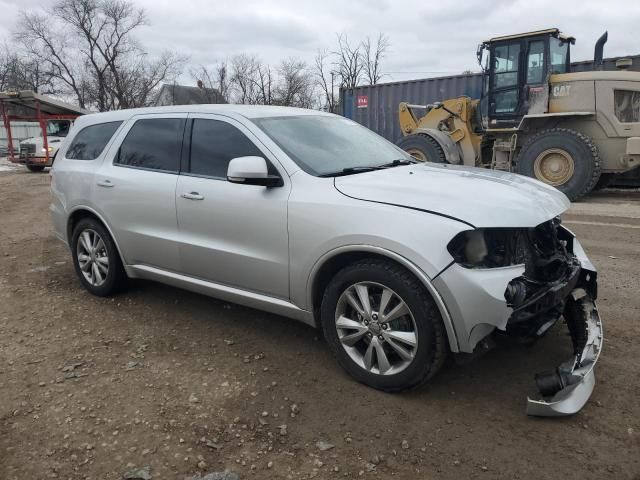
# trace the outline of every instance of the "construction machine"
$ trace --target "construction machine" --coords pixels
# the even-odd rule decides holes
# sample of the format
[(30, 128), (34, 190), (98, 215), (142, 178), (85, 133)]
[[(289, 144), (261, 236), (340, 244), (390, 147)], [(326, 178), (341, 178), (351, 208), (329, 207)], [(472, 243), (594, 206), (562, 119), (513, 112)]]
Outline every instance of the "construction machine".
[(478, 60), (483, 70), (483, 87), (481, 100), (461, 97), (426, 105), (399, 104), (399, 121), (404, 136), (396, 144), (419, 160), (484, 167), (509, 171), (536, 178), (563, 191), (570, 199), (574, 200), (603, 185), (615, 174), (625, 172), (640, 166), (640, 72), (622, 71), (602, 71), (604, 43), (607, 39), (607, 32), (596, 42), (593, 71), (570, 72), (570, 47), (576, 40), (555, 28), (545, 30), (493, 38), (480, 44), (477, 51)]

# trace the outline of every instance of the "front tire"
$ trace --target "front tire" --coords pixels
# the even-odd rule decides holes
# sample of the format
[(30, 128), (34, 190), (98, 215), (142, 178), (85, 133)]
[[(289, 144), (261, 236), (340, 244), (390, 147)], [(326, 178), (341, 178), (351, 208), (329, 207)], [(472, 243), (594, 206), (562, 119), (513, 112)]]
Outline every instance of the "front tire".
[(516, 172), (539, 180), (555, 187), (562, 191), (572, 202), (593, 190), (601, 175), (601, 167), (600, 160), (596, 146), (588, 137), (576, 131), (568, 129), (557, 128), (540, 131), (527, 141), (518, 155), (516, 162)]
[(73, 261), (76, 272), (84, 288), (96, 296), (109, 296), (117, 292), (125, 284), (126, 276), (118, 251), (108, 231), (100, 222), (92, 218), (85, 218), (80, 220), (74, 229), (72, 237), (71, 246)]
[(324, 334), (339, 364), (355, 379), (374, 388), (389, 392), (396, 392), (417, 387), (433, 377), (444, 363), (447, 354), (446, 337), (442, 320), (433, 300), (420, 283), (411, 273), (393, 262), (375, 259), (363, 259), (344, 268), (337, 273), (326, 288), (321, 306), (321, 321)]
[(413, 134), (401, 138), (396, 145), (420, 162), (426, 162), (445, 163), (446, 161), (444, 151), (438, 142), (430, 136), (422, 134)]
[(32, 165), (28, 164), (26, 165), (29, 171), (34, 173), (41, 172), (43, 171), (45, 167), (41, 165)]

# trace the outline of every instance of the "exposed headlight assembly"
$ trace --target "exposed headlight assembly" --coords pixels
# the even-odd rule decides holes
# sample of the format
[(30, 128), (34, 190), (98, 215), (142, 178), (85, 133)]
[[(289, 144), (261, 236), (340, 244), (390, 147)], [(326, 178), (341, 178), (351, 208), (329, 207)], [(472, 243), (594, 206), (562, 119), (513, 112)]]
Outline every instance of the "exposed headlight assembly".
[(447, 247), (455, 262), (467, 268), (496, 268), (526, 263), (529, 242), (528, 229), (510, 228), (482, 228), (462, 232), (455, 236), (449, 243)]

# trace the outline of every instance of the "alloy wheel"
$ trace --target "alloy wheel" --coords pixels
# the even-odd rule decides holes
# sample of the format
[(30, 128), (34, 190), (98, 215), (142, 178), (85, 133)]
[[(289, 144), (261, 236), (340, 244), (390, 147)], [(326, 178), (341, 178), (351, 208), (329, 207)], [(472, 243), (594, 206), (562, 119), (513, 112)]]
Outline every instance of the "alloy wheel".
[(106, 280), (109, 272), (109, 258), (105, 243), (101, 237), (95, 230), (89, 229), (85, 229), (80, 234), (78, 238), (76, 252), (78, 264), (85, 280), (93, 286), (98, 287), (102, 285)]
[(340, 343), (352, 360), (362, 368), (372, 373), (383, 375), (393, 375), (402, 371), (412, 363), (418, 346), (418, 333), (414, 317), (406, 302), (395, 292), (382, 284), (371, 282), (360, 282), (347, 287), (338, 299), (335, 315), (335, 323)]

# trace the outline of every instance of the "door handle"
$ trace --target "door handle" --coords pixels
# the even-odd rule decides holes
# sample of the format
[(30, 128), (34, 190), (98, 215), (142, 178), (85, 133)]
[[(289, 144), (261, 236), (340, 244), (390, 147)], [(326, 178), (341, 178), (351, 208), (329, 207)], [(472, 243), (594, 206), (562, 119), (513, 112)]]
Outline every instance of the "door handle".
[(111, 180), (106, 179), (106, 180), (97, 181), (97, 185), (101, 187), (110, 188), (114, 187), (114, 185), (111, 181)]
[(204, 200), (204, 196), (200, 194), (197, 192), (192, 192), (188, 193), (185, 193), (181, 194), (181, 197), (186, 199), (193, 200)]

